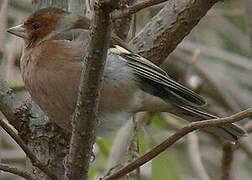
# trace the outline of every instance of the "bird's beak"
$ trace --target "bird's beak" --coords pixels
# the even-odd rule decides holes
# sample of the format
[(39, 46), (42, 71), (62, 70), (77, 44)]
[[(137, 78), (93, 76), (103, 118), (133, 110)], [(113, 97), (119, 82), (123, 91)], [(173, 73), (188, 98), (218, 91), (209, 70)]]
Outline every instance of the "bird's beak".
[(23, 24), (19, 24), (21, 25), (18, 25), (14, 27), (8, 29), (7, 32), (17, 36), (25, 39), (29, 37), (28, 36)]

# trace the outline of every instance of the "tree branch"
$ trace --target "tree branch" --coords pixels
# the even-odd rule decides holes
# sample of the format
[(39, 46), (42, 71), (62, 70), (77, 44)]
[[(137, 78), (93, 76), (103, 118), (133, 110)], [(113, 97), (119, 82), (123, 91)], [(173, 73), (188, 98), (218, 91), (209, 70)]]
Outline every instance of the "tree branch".
[(136, 36), (130, 43), (130, 45), (135, 46), (137, 50), (141, 50), (139, 53), (143, 56), (151, 60), (157, 64), (161, 64), (164, 59), (169, 55), (184, 38), (184, 37), (190, 33), (192, 29), (196, 26), (200, 19), (204, 17), (207, 12), (218, 0), (170, 0), (160, 12), (149, 21), (145, 26)]
[[(111, 16), (113, 20), (112, 22), (113, 26), (113, 28), (112, 28), (116, 35), (122, 39), (122, 40), (127, 41), (128, 34), (132, 24), (131, 22), (132, 18), (131, 14), (121, 17), (122, 18), (113, 19), (112, 15), (115, 11), (111, 13)], [(124, 11), (131, 2), (132, 4), (135, 0), (132, 1), (128, 0), (119, 0), (119, 7), (117, 7), (121, 9), (117, 11)]]
[(22, 139), (13, 131), (9, 125), (7, 125), (1, 118), (0, 121), (0, 125), (15, 141), (22, 149), (26, 154), (27, 156), (31, 161), (33, 165), (37, 167), (47, 175), (53, 179), (57, 180), (58, 178), (49, 170), (47, 166), (42, 164), (37, 158), (26, 145)]
[(29, 104), (25, 104), (19, 105), (21, 104), (19, 100), (16, 97), (5, 81), (0, 79), (0, 110), (4, 115), (7, 119), (10, 124), (17, 130), (20, 136), (25, 142), (27, 138), (29, 138), (30, 133), (29, 126), (30, 116), (31, 118), (30, 112), (30, 108), (31, 108)]
[(229, 180), (230, 178), (231, 167), (233, 158), (233, 146), (235, 146), (231, 143), (229, 142), (223, 145), (223, 155), (221, 163), (221, 175), (220, 179), (223, 180)]
[(87, 179), (87, 174), (92, 153), (93, 145), (95, 141), (97, 124), (98, 124), (97, 115), (98, 105), (104, 68), (106, 60), (107, 55), (107, 51), (109, 44), (111, 33), (111, 26), (110, 13), (116, 1), (97, 1), (94, 8), (95, 10), (93, 20), (93, 25), (91, 31), (91, 43), (90, 41), (88, 52), (84, 60), (85, 64), (82, 71), (81, 75), (81, 79), (77, 104), (73, 120), (73, 127), (68, 160), (64, 178), (67, 179)]
[(214, 119), (201, 121), (193, 122), (186, 126), (182, 128), (177, 132), (168, 138), (163, 142), (159, 145), (154, 148), (150, 151), (142, 156), (136, 160), (110, 176), (104, 178), (104, 180), (114, 180), (120, 178), (144, 164), (151, 160), (172, 145), (189, 133), (198, 129), (210, 127), (222, 126), (239, 121), (245, 118), (250, 117), (252, 116), (252, 108), (248, 109), (240, 112), (225, 118)]
[(37, 180), (37, 178), (36, 178), (31, 174), (29, 173), (14, 167), (13, 167), (0, 163), (0, 171), (3, 171), (11, 173), (24, 178), (28, 180)]
[(167, 0), (147, 0), (140, 2), (132, 5), (124, 9), (116, 10), (112, 13), (112, 18), (114, 19), (123, 18), (123, 17), (131, 15), (138, 12), (139, 11), (152, 6), (162, 3), (166, 1), (169, 1)]

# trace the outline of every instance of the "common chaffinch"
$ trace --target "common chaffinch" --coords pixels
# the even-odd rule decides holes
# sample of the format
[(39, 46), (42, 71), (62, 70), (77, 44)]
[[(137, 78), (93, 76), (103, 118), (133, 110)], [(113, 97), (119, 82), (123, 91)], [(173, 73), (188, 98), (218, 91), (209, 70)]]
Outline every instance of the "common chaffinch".
[[(24, 82), (32, 98), (51, 119), (60, 127), (67, 131), (71, 131), (70, 117), (75, 108), (80, 80), (81, 69), (85, 53), (81, 45), (73, 41), (60, 38), (59, 34), (75, 29), (81, 29), (88, 30), (90, 25), (89, 19), (57, 8), (48, 7), (37, 11), (28, 17), (23, 24), (8, 29), (8, 32), (24, 39), (25, 44), (23, 54), (21, 58), (21, 71)], [(216, 118), (217, 117), (202, 110), (202, 106), (206, 103), (204, 98), (184, 86), (173, 80), (160, 68), (148, 60), (137, 54), (132, 53), (129, 49), (120, 42), (120, 38), (113, 35), (111, 45), (108, 51), (107, 60), (105, 68), (103, 86), (100, 99), (99, 110), (99, 118), (101, 122), (98, 131), (98, 135), (110, 129), (115, 129), (129, 119), (135, 113), (140, 111), (157, 112), (169, 112), (186, 120), (193, 121)], [(213, 128), (206, 128), (206, 130), (211, 132), (228, 140), (234, 141), (246, 134), (246, 132), (236, 124), (229, 125)]]

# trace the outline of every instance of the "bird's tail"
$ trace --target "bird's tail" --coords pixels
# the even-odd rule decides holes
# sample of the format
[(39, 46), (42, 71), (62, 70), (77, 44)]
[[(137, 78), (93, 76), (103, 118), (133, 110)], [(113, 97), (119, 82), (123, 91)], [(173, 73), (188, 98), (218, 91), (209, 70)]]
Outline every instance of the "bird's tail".
[[(230, 141), (236, 141), (241, 137), (247, 136), (247, 132), (244, 129), (234, 123), (223, 126), (217, 127), (204, 128), (206, 129), (203, 129), (213, 134), (223, 138)], [(173, 112), (171, 112), (172, 114), (177, 115), (182, 118), (189, 121), (194, 122), (192, 121), (197, 121), (210, 119), (214, 119), (218, 118), (218, 117), (205, 112), (200, 110), (193, 107), (184, 106), (180, 106)]]

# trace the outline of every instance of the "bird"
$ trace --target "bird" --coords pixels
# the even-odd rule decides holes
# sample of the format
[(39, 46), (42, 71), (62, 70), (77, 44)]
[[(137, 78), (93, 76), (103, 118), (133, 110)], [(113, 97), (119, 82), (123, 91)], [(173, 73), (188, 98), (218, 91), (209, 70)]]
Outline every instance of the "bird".
[[(48, 7), (36, 11), (29, 16), (22, 24), (8, 29), (7, 32), (24, 39), (24, 48), (20, 63), (22, 76), (24, 83), (32, 98), (48, 116), (55, 123), (66, 132), (71, 132), (71, 122), (70, 118), (74, 111), (76, 106), (82, 66), (86, 64), (84, 57), (87, 52), (79, 42), (65, 38), (60, 38), (60, 34), (73, 30), (79, 29), (88, 31), (90, 27), (90, 19), (55, 7)], [(116, 129), (124, 124), (136, 113), (141, 111), (152, 112), (167, 112), (174, 115), (191, 122), (219, 118), (205, 111), (204, 108), (206, 101), (203, 97), (169, 77), (166, 72), (149, 60), (135, 53), (119, 38), (113, 33), (111, 42), (108, 50), (98, 110), (98, 118), (100, 122), (98, 129), (98, 135)], [(235, 123), (222, 126), (203, 129), (209, 132), (229, 141), (236, 141), (241, 137), (246, 136), (246, 131)]]

